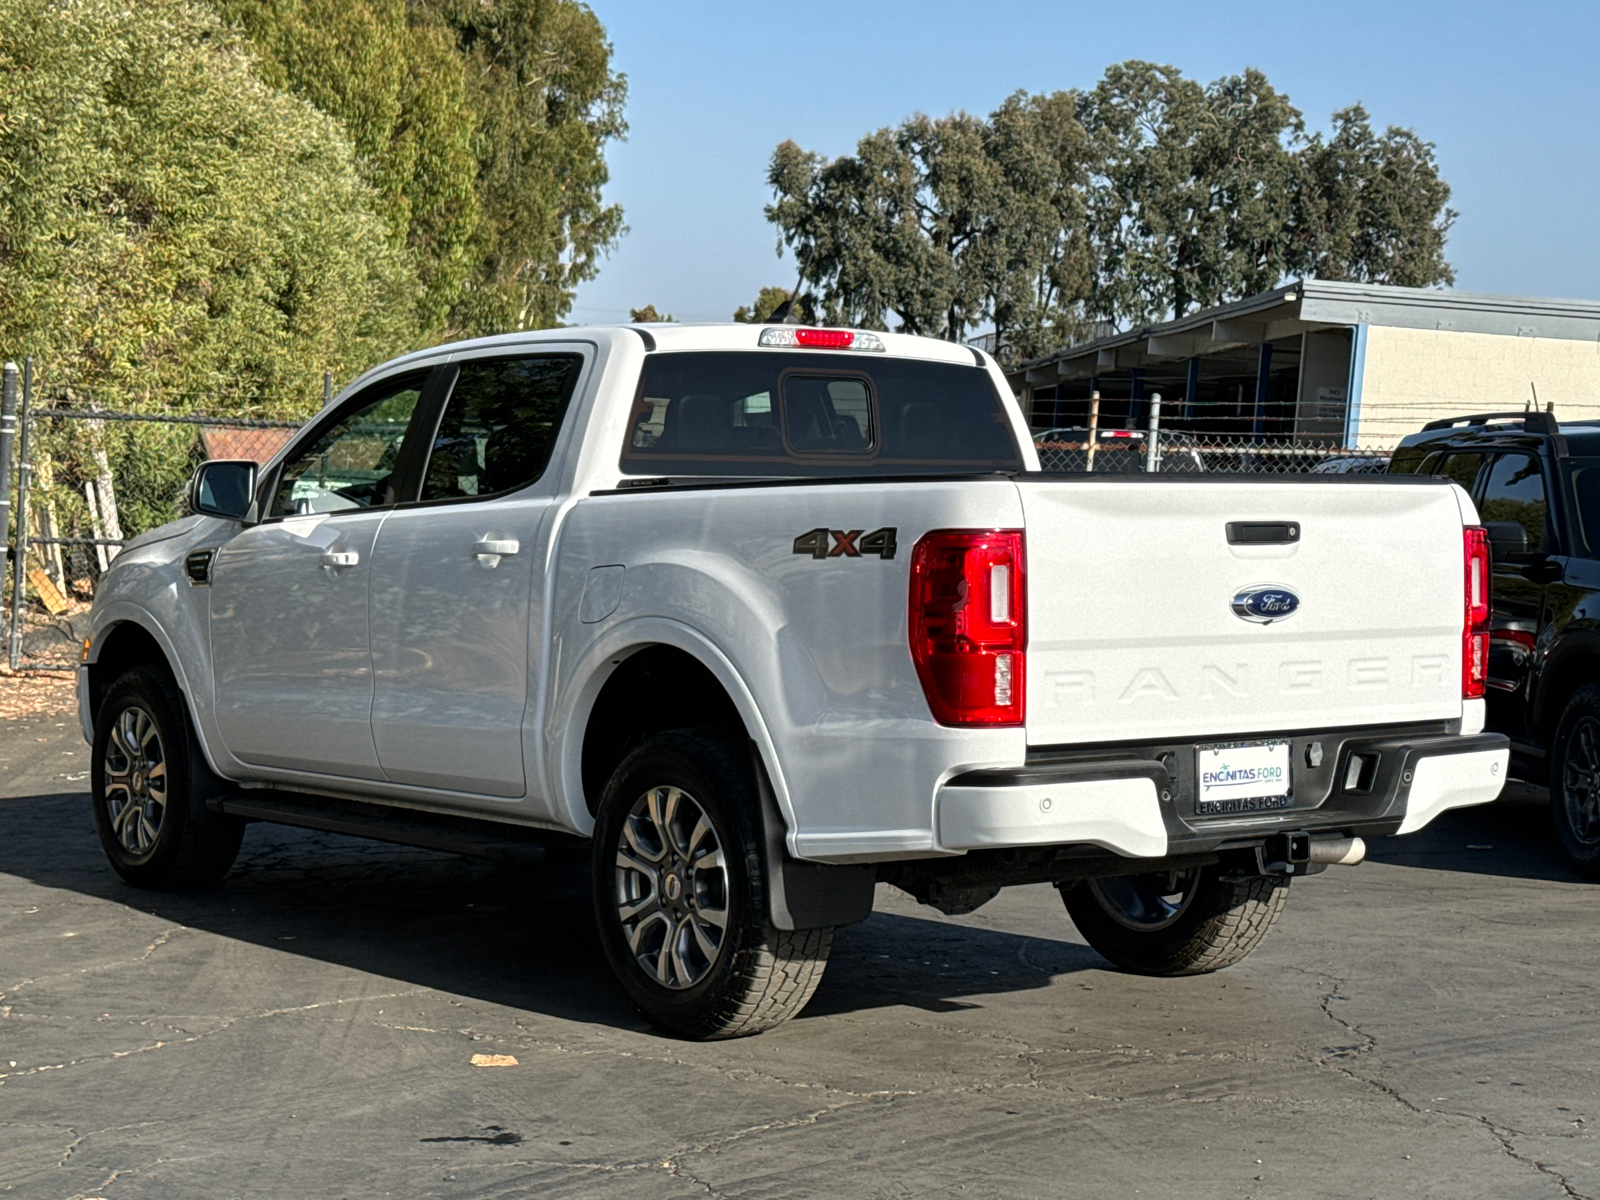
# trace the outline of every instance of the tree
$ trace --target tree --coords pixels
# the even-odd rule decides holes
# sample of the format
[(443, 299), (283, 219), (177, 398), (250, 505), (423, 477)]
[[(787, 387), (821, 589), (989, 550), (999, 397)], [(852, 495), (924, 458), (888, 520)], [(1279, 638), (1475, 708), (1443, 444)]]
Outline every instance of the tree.
[(937, 119), (919, 115), (861, 138), (854, 154), (830, 160), (787, 141), (775, 148), (768, 176), (775, 198), (765, 211), (828, 321), (960, 339), (992, 321), (1001, 358), (1025, 360), (1078, 337), (1101, 321), (1137, 326), (1271, 288), (1293, 273), (1424, 286), (1454, 281), (1443, 244), (1455, 216), (1430, 143), (1401, 128), (1374, 136), (1359, 105), (1335, 114), (1333, 136), (1307, 138), (1302, 114), (1255, 69), (1202, 86), (1171, 66), (1133, 61), (1110, 67), (1092, 91), (1033, 96), (1019, 91), (984, 119), (960, 113)]
[[(739, 306), (731, 316), (734, 321), (742, 323), (761, 323), (767, 321), (778, 308), (797, 294), (793, 290), (775, 286), (762, 287), (751, 306)], [(816, 318), (811, 295), (799, 294), (795, 307), (799, 310), (796, 320), (801, 323), (814, 323)]]
[(856, 154), (829, 162), (786, 141), (775, 152), (768, 177), (778, 198), (766, 211), (802, 264), (802, 281), (815, 287), (816, 301), (829, 321), (880, 329), (890, 313), (900, 331), (960, 339), (993, 320), (1001, 345), (1022, 352), (1069, 339), (1083, 326), (1083, 306), (1090, 289), (1090, 246), (1084, 192), (1091, 144), (1076, 116), (1074, 98), (1069, 92), (1035, 98), (1018, 92), (985, 120), (962, 114), (936, 119), (919, 115), (861, 139)]
[(471, 105), (478, 114), (476, 187), (480, 219), (471, 243), (472, 268), (463, 295), (449, 316), (451, 329), (464, 335), (554, 325), (569, 312), (577, 286), (598, 274), (599, 260), (625, 231), (620, 205), (603, 203), (602, 190), (610, 177), (604, 155), (607, 143), (625, 136), (626, 78), (611, 68), (611, 45), (593, 11), (575, 0), (413, 0), (416, 10), (447, 29), (465, 66)]
[(1300, 181), (1300, 164), (1289, 146), (1304, 130), (1300, 113), (1254, 69), (1204, 86), (1184, 78), (1176, 68), (1134, 61), (1110, 67), (1096, 89), (1080, 97), (1079, 115), (1096, 144), (1097, 168), (1092, 179), (1090, 204), (1098, 264), (1092, 305), (1098, 315), (1142, 323), (1275, 286), (1292, 262), (1287, 231)]
[(1458, 214), (1448, 206), (1451, 190), (1439, 173), (1432, 144), (1422, 141), (1414, 132), (1390, 126), (1381, 138), (1371, 131), (1368, 113), (1359, 104), (1334, 113), (1332, 138), (1315, 135), (1302, 152), (1306, 167), (1298, 216), (1300, 242), (1295, 269), (1318, 278), (1422, 287), (1455, 282), (1455, 273), (1444, 257), (1445, 237)]
[(624, 232), (621, 210), (600, 198), (607, 176), (605, 144), (624, 135), (625, 78), (612, 70), (606, 33), (590, 9), (575, 0), (214, 0), (249, 31), (270, 80), (295, 90), (347, 125), (381, 196), (394, 240), (410, 252), (424, 286), (417, 320), (430, 339), (554, 325), (569, 311), (576, 286), (597, 274), (599, 259)]
[(1001, 192), (988, 247), (991, 256), (986, 268), (992, 281), (989, 313), (995, 325), (997, 352), (1010, 361), (1027, 360), (1073, 340), (1090, 327), (1086, 306), (1095, 272), (1086, 195), (1093, 147), (1078, 117), (1072, 92), (1033, 97), (1019, 91), (990, 116), (989, 152), (1001, 171)]
[[(107, 408), (191, 411), (219, 405), (274, 416), (306, 416), (318, 407), (324, 368), (343, 379), (413, 343), (417, 279), (408, 261), (390, 242), (379, 195), (362, 177), (355, 149), (337, 121), (259, 79), (243, 43), (206, 10), (180, 0), (148, 0), (135, 7), (118, 0), (0, 0), (0, 341), (8, 357), (39, 356), (42, 389)], [(162, 477), (145, 489), (168, 503), (188, 465), (184, 452), (146, 453), (166, 435), (146, 427), (114, 430), (113, 465), (135, 460)], [(173, 515), (165, 509), (132, 516), (124, 505), (125, 532)]]
[(653, 304), (648, 304), (641, 308), (630, 309), (630, 322), (637, 323), (668, 323), (675, 322), (675, 318), (669, 313), (664, 314), (657, 311)]
[(982, 276), (973, 252), (992, 204), (999, 172), (984, 153), (984, 123), (963, 113), (942, 119), (914, 116), (895, 129), (882, 129), (860, 140), (856, 153), (830, 162), (787, 141), (776, 149), (768, 177), (778, 198), (766, 214), (780, 228), (780, 244), (793, 246), (802, 263), (802, 281), (814, 284), (827, 322), (882, 329), (886, 312), (894, 313), (900, 332), (960, 338), (983, 314)]
[(261, 76), (274, 86), (296, 93), (342, 123), (356, 146), (365, 175), (376, 191), (392, 244), (409, 254), (422, 287), (417, 299), (416, 326), (430, 341), (440, 337), (474, 267), (468, 247), (481, 222), (476, 186), (478, 163), (474, 148), (480, 118), (469, 95), (464, 67), (449, 32), (437, 23), (411, 20), (405, 0), (213, 0), (214, 8), (248, 32)]

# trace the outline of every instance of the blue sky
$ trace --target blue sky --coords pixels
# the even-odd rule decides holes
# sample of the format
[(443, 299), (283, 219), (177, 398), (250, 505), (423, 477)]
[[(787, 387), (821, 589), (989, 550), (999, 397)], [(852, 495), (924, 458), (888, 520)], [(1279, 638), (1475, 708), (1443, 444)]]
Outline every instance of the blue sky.
[(731, 3), (592, 0), (629, 82), (629, 140), (611, 147), (609, 198), (622, 203), (630, 229), (593, 280), (579, 289), (571, 323), (626, 320), (628, 308), (650, 303), (685, 320), (725, 320), (765, 284), (792, 285), (796, 266), (775, 256), (775, 233), (761, 212), (771, 197), (763, 179), (772, 148), (786, 137), (831, 156), (849, 152), (864, 133), (916, 113), (989, 112), (1010, 92), (1091, 87), (1109, 63), (1135, 58), (1172, 63), (1202, 82), (1256, 66), (1320, 129), (1338, 107), (1361, 100), (1377, 125), (1409, 126), (1433, 142), (1460, 216), (1447, 247), (1459, 290), (1600, 299), (1600, 4), (1522, 2), (1254, 3), (1057, 3), (992, 0), (982, 3)]

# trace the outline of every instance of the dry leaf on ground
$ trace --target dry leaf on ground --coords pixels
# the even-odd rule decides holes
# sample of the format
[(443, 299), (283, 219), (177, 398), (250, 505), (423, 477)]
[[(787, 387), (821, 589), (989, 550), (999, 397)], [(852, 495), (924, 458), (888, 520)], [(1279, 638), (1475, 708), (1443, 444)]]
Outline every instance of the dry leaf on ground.
[(20, 672), (13, 675), (0, 666), (0, 719), (13, 720), (25, 717), (71, 713), (75, 707), (75, 672)]
[(520, 1065), (516, 1056), (495, 1054), (474, 1054), (471, 1058), (471, 1064), (478, 1067), (507, 1067)]

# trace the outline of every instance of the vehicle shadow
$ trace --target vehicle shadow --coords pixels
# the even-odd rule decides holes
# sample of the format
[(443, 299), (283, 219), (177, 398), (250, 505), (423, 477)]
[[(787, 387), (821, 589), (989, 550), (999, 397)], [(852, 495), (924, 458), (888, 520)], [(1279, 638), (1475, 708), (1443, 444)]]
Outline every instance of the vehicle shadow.
[(1416, 834), (1370, 841), (1368, 860), (1394, 865), (1561, 882), (1584, 882), (1567, 863), (1551, 824), (1547, 791), (1543, 788), (1512, 781), (1498, 800), (1483, 805), (1447, 812)]
[[(603, 957), (592, 917), (587, 859), (513, 868), (452, 855), (264, 824), (250, 826), (238, 864), (221, 888), (203, 893), (158, 893), (132, 889), (110, 871), (90, 824), (87, 796), (79, 794), (0, 800), (0, 873), (147, 911), (178, 925), (411, 984), (566, 1019), (640, 1030), (647, 1028), (621, 994)], [(938, 1012), (972, 1007), (963, 998), (1047, 987), (1057, 975), (1109, 967), (1102, 958), (1081, 944), (1008, 934), (941, 920), (881, 912), (838, 933), (828, 975), (806, 1013), (814, 1017), (903, 1005)], [(1062, 912), (1063, 938), (1072, 927)]]

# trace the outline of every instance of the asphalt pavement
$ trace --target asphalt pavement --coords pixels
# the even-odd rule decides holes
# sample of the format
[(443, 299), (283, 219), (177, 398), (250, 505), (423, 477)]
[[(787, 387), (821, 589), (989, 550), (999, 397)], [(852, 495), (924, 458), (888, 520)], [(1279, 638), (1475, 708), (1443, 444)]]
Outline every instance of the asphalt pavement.
[(505, 868), (440, 854), (256, 824), (248, 832), (238, 868), (219, 891), (194, 895), (145, 894), (124, 886), (103, 862), (85, 796), (89, 754), (67, 716), (13, 720), (0, 733), (0, 1196), (21, 1200), (436, 1197), (1391, 1197), (1600, 1198), (1600, 891), (1564, 868), (1537, 791), (1442, 818), (1422, 834), (1377, 845), (1372, 861), (1296, 882), (1281, 924), (1250, 960), (1218, 975), (1163, 981), (1120, 975), (1085, 946), (1049, 887), (1012, 889), (973, 915), (949, 919), (884, 886), (870, 920), (840, 932), (826, 980), (803, 1016), (758, 1038), (701, 1045), (660, 1036), (636, 1017), (609, 976), (594, 934), (582, 867)]

